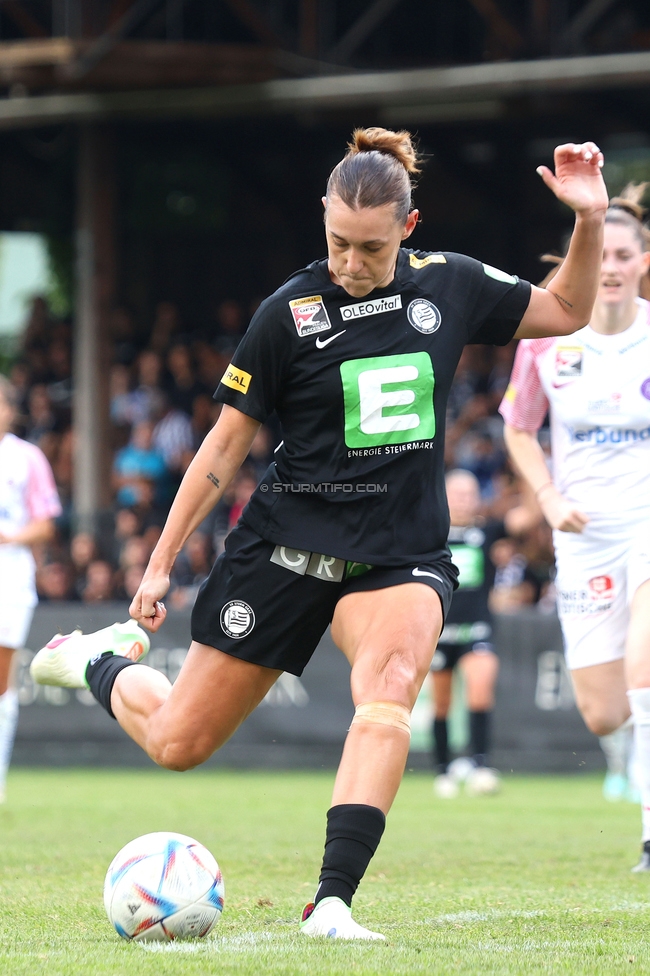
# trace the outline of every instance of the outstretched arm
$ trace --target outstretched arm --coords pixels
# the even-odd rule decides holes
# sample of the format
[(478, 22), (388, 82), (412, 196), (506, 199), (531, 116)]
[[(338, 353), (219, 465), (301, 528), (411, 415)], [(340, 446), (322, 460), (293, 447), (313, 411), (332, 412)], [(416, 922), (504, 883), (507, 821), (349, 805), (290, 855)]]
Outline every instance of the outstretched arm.
[(564, 498), (554, 485), (543, 452), (536, 435), (528, 431), (505, 425), (504, 432), (504, 439), (509, 454), (515, 466), (529, 485), (547, 521), (552, 528), (567, 532), (581, 533), (589, 520), (588, 516), (579, 509), (571, 502)]
[(546, 167), (539, 167), (538, 173), (557, 198), (572, 208), (576, 214), (575, 226), (566, 258), (557, 274), (545, 289), (533, 287), (529, 305), (516, 334), (516, 338), (536, 338), (559, 335), (568, 335), (587, 325), (590, 319), (598, 288), (603, 248), (603, 225), (608, 203), (608, 195), (602, 176), (603, 155), (593, 142), (580, 145), (568, 144), (555, 149), (555, 174)]
[(189, 467), (175, 497), (160, 538), (153, 552), (139, 588), (130, 606), (130, 615), (148, 630), (155, 632), (163, 622), (167, 611), (160, 602), (168, 591), (172, 566), (185, 541), (217, 503), (247, 455), (260, 423), (232, 407), (224, 405), (217, 423), (206, 437)]

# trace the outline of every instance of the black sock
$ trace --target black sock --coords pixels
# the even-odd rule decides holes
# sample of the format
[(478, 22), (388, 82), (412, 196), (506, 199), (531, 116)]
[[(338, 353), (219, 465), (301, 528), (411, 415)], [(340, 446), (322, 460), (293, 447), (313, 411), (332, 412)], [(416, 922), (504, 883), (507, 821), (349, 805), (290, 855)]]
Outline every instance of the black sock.
[(435, 718), (433, 724), (434, 756), (434, 765), (439, 774), (446, 774), (450, 759), (448, 741), (448, 727), (446, 718), (440, 719)]
[(108, 651), (98, 658), (91, 661), (86, 668), (85, 677), (91, 692), (95, 698), (104, 708), (111, 717), (115, 718), (110, 705), (111, 694), (115, 680), (120, 671), (136, 662)]
[(342, 804), (333, 807), (328, 811), (325, 850), (318, 888), (315, 898), (315, 905), (327, 897), (339, 897), (349, 906), (368, 865), (378, 846), (385, 827), (385, 814), (375, 806), (356, 804)]
[(474, 762), (479, 766), (487, 766), (487, 755), (489, 751), (489, 723), (491, 711), (470, 711), (469, 714), (471, 746)]

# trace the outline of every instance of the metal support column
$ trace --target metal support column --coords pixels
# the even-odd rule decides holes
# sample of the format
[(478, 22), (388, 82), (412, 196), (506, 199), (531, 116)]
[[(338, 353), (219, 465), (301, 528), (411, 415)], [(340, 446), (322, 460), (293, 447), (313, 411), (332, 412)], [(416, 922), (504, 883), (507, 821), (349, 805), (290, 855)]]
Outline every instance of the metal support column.
[(108, 372), (109, 368), (108, 317), (114, 302), (115, 279), (114, 204), (114, 171), (111, 133), (103, 127), (88, 125), (81, 128), (79, 138), (77, 192), (77, 269), (73, 372), (74, 376), (73, 420), (75, 441), (74, 460), (73, 502), (77, 530), (96, 532), (100, 529), (101, 515), (110, 508), (110, 453), (108, 439)]

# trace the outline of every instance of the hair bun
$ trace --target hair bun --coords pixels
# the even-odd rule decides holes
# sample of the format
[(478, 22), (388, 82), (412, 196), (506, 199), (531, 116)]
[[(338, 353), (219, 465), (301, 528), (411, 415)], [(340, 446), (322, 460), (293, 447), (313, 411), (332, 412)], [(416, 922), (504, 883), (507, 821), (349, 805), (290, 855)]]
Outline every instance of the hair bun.
[(370, 127), (354, 129), (351, 141), (348, 145), (348, 156), (353, 156), (359, 153), (376, 151), (394, 157), (406, 170), (410, 174), (416, 174), (420, 172), (420, 161), (410, 133), (406, 130), (394, 131), (379, 127)]
[(641, 205), (641, 201), (650, 182), (643, 182), (638, 184), (628, 183), (619, 196), (612, 198), (609, 203), (610, 208), (617, 208), (623, 210), (642, 222), (648, 210)]

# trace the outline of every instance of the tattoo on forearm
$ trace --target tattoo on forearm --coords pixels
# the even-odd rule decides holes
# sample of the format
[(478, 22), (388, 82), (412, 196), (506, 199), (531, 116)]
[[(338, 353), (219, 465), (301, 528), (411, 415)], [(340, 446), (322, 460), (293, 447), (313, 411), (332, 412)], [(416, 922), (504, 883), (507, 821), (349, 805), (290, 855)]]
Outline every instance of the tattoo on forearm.
[(570, 308), (574, 308), (573, 307), (572, 303), (571, 303), (559, 294), (555, 292), (552, 292), (555, 296), (557, 300)]
[(207, 474), (207, 479), (217, 488), (219, 488), (220, 484), (220, 482), (218, 478), (211, 472)]

